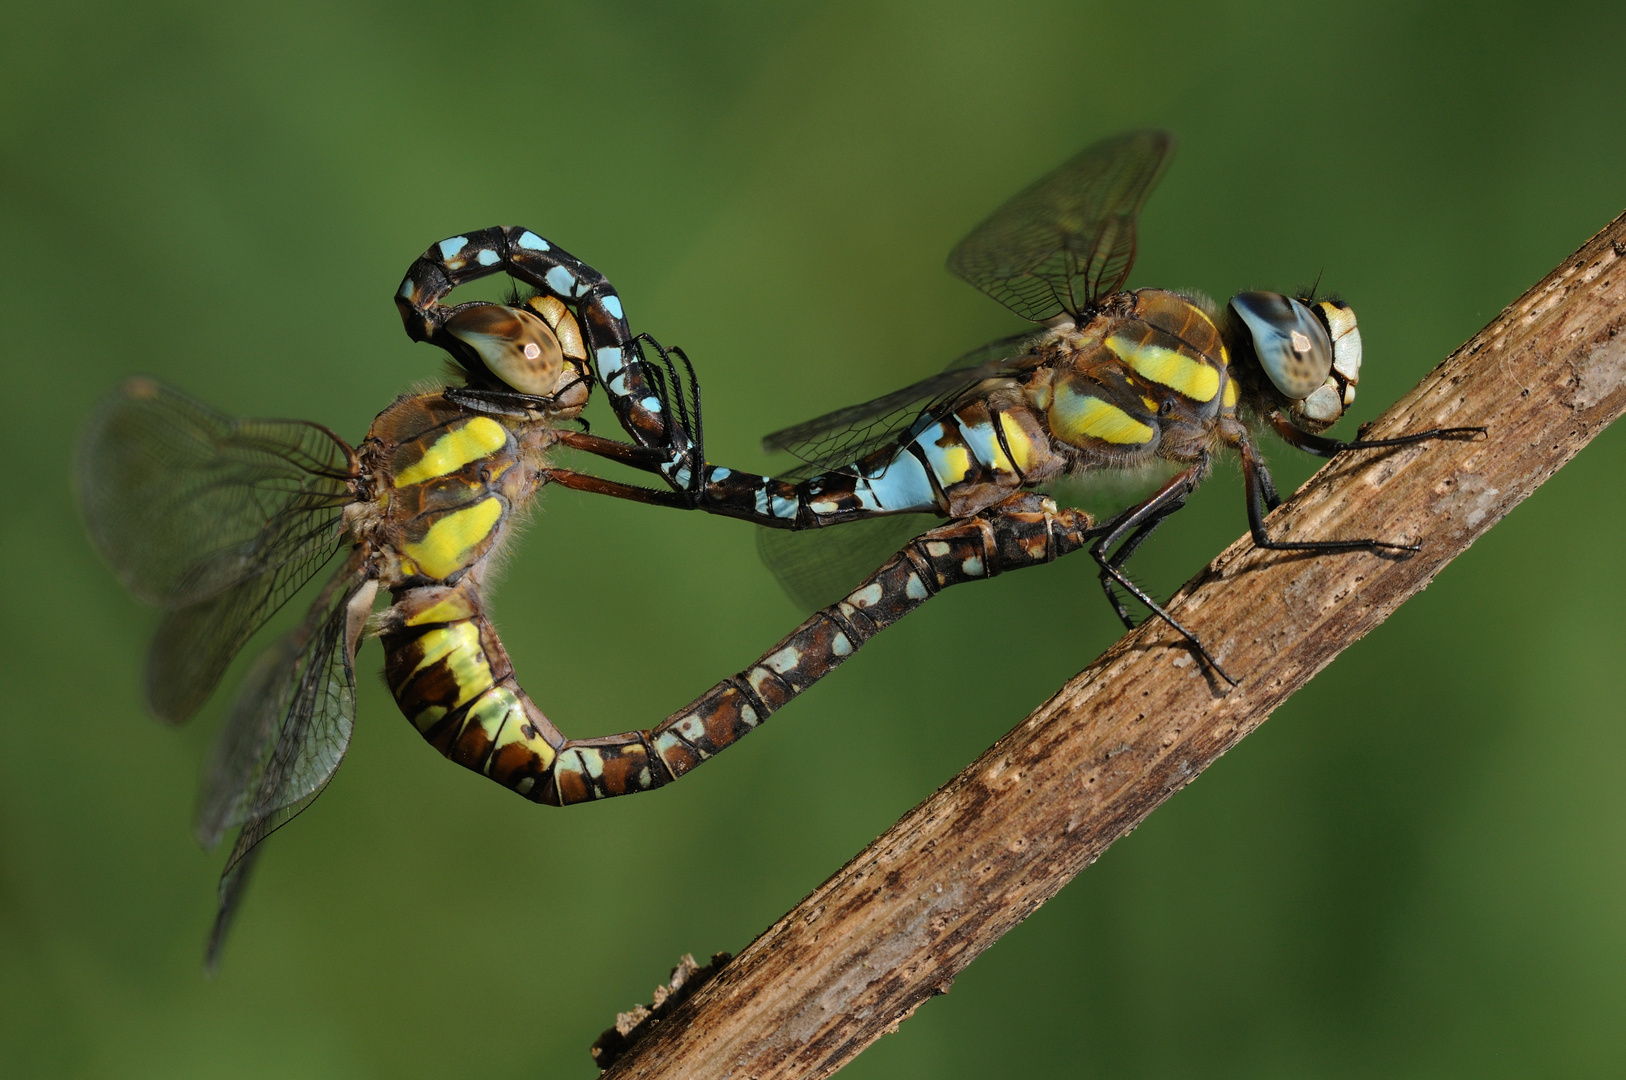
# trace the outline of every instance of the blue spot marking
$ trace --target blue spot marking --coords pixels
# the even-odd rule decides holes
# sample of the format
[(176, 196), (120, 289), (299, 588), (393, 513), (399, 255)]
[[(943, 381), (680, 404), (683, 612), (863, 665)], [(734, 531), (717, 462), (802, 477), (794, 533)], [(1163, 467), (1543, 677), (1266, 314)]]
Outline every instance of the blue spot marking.
[(640, 402), (640, 405), (646, 410), (650, 412), (661, 412), (661, 404), (658, 398), (652, 397), (647, 397)]
[(450, 259), (459, 253), (468, 243), (467, 238), (463, 236), (457, 236), (442, 241), (438, 246), (442, 254), (443, 259)]
[(596, 350), (596, 361), (601, 379), (607, 380), (623, 368), (623, 353), (621, 347), (602, 347)]
[(544, 277), (545, 283), (559, 294), (569, 295), (576, 282), (570, 271), (563, 267), (556, 266), (548, 271)]
[(403, 282), (399, 295), (404, 298), (410, 300), (414, 297), (415, 289), (414, 284), (410, 278)]
[(711, 482), (719, 482), (727, 479), (731, 474), (731, 470), (725, 467), (717, 467), (711, 471), (710, 478)]
[(782, 498), (774, 495), (771, 500), (773, 517), (783, 519), (794, 519), (797, 512), (797, 500), (793, 498)]
[(891, 462), (883, 475), (869, 479), (868, 484), (877, 503), (884, 509), (895, 511), (920, 510), (933, 510), (937, 508), (936, 496), (924, 467), (914, 455), (907, 452), (901, 453)]
[(519, 246), (532, 250), (545, 252), (551, 250), (550, 244), (546, 241), (529, 230), (523, 232), (516, 242)]
[(497, 264), (500, 260), (500, 256), (496, 251), (489, 249), (482, 249), (477, 256), (477, 262), (483, 266), (491, 266)]
[(605, 308), (614, 318), (619, 319), (624, 318), (622, 305), (617, 295), (607, 295), (602, 298), (602, 303)]

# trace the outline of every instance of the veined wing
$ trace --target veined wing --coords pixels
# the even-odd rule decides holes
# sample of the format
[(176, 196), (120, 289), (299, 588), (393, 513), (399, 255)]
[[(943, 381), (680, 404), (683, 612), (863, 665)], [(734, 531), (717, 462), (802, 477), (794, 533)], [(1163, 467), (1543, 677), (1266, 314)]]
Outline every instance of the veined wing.
[(228, 828), (241, 827), (220, 880), (218, 915), (207, 948), (206, 964), (212, 971), (253, 864), (256, 845), (316, 799), (342, 760), (350, 741), (356, 705), (355, 654), (377, 590), (376, 582), (366, 579), (360, 556), (355, 556), (325, 588), (300, 625), (277, 642), (258, 659), (240, 691), (213, 748), (200, 793), (195, 833), (205, 847), (213, 847)]
[(900, 514), (858, 519), (835, 527), (794, 531), (762, 527), (757, 530), (758, 555), (793, 602), (809, 613), (847, 596), (854, 587), (915, 536), (942, 523), (942, 518), (921, 514)]
[(81, 442), (78, 465), (79, 493), (90, 537), (126, 585), (142, 599), (168, 609), (148, 659), (148, 701), (158, 716), (175, 723), (188, 718), (211, 693), (231, 658), (274, 611), (315, 574), (339, 547), (342, 507), (354, 498), (355, 451), (324, 427), (300, 421), (239, 420), (220, 413), (148, 377), (128, 378), (95, 412)]
[(1025, 318), (1039, 323), (1066, 312), (1078, 317), (1105, 296), (1117, 291), (1126, 279), (1135, 256), (1136, 222), (1141, 208), (1171, 158), (1176, 141), (1165, 131), (1141, 130), (1106, 139), (1087, 148), (1002, 205), (954, 248), (946, 262), (949, 270)]
[(844, 467), (898, 438), (925, 417), (933, 417), (960, 398), (968, 389), (985, 380), (1021, 373), (1037, 359), (1023, 348), (1034, 335), (1027, 332), (991, 342), (954, 359), (944, 371), (871, 401), (844, 408), (764, 436), (762, 444), (765, 451), (788, 451), (812, 467), (798, 469), (791, 476)]

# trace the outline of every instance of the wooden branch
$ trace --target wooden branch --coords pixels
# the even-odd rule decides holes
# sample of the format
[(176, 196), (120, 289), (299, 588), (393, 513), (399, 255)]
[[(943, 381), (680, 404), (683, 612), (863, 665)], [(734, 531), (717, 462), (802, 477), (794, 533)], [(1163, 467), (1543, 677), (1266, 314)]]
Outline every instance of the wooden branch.
[(1487, 425), (1489, 438), (1339, 455), (1267, 522), (1274, 536), (1415, 538), (1424, 550), (1408, 559), (1362, 553), (1309, 557), (1257, 550), (1246, 536), (1233, 544), (1183, 590), (1170, 607), (1243, 682), (1227, 694), (1163, 625), (1150, 623), (1130, 634), (934, 795), (924, 801), (755, 941), (611, 1071), (613, 1077), (823, 1077), (834, 1071), (948, 985), (964, 967), (1249, 732), (1339, 653), (1381, 622), (1626, 409), (1626, 218), (1624, 213), (1449, 358), (1371, 427), (1373, 439), (1441, 426)]

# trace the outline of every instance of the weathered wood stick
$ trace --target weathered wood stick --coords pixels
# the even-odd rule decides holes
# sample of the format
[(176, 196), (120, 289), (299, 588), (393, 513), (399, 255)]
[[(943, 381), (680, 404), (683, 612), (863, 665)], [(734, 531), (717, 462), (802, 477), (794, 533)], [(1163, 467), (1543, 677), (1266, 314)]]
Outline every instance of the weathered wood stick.
[(1265, 720), (1276, 707), (1348, 646), (1373, 629), (1626, 409), (1626, 217), (1624, 213), (1426, 377), (1365, 433), (1375, 439), (1433, 427), (1486, 425), (1489, 437), (1339, 455), (1267, 523), (1274, 536), (1317, 538), (1372, 536), (1421, 541), (1424, 550), (1406, 559), (1361, 553), (1308, 557), (1262, 551), (1240, 538), (1185, 587), (1170, 607), (1243, 682), (1227, 693), (1166, 626), (1154, 621), (1131, 633), (935, 794), (925, 800), (756, 940), (612, 1070), (613, 1077), (800, 1078), (828, 1076), (901, 1021), (1161, 804)]

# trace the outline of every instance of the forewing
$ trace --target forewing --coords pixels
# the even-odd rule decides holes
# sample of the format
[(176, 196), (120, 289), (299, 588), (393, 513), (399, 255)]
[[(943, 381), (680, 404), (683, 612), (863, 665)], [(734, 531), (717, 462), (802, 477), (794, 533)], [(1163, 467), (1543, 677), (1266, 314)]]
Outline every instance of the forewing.
[(1078, 316), (1099, 299), (1118, 290), (1126, 280), (1134, 257), (1138, 213), (1172, 156), (1175, 142), (1167, 131), (1144, 130), (1113, 137), (1090, 146), (1002, 205), (953, 249), (947, 263), (949, 270), (1022, 316), (1039, 323), (1066, 312)]
[(151, 378), (129, 378), (97, 407), (81, 441), (78, 464), (79, 493), (90, 537), (126, 585), (141, 599), (165, 608), (189, 607), (247, 579), (303, 558), (312, 545), (324, 546), (336, 538), (341, 507), (352, 498), (349, 481), (355, 476), (354, 451), (324, 427), (302, 421), (242, 420), (226, 416)]
[(1036, 359), (1023, 351), (1032, 334), (1025, 333), (997, 340), (956, 358), (946, 370), (896, 391), (864, 403), (850, 406), (764, 436), (762, 444), (765, 451), (787, 451), (813, 466), (813, 470), (801, 469), (797, 473), (842, 468), (895, 440), (924, 417), (933, 416), (981, 381), (1017, 374)]
[(338, 549), (343, 506), (353, 498), (354, 454), (348, 446), (321, 426), (297, 421), (236, 420), (148, 378), (130, 378), (101, 404), (85, 433), (79, 457), (80, 495), (90, 536), (124, 582), (140, 597), (168, 609), (148, 655), (147, 698), (157, 716), (174, 723), (188, 718), (212, 692), (232, 657), (283, 602), (305, 584)]
[(354, 658), (377, 585), (365, 579), (355, 560), (327, 586), (300, 626), (277, 642), (253, 666), (214, 745), (200, 792), (196, 832), (203, 845), (213, 847), (229, 827), (241, 826), (220, 882), (220, 906), (207, 950), (207, 964), (212, 969), (246, 882), (256, 845), (310, 804), (323, 790), (346, 753), (352, 732), (356, 694)]
[(845, 597), (866, 577), (915, 536), (942, 522), (932, 515), (904, 514), (861, 519), (822, 529), (796, 530), (758, 528), (757, 543), (759, 556), (791, 599), (806, 612), (814, 611)]

